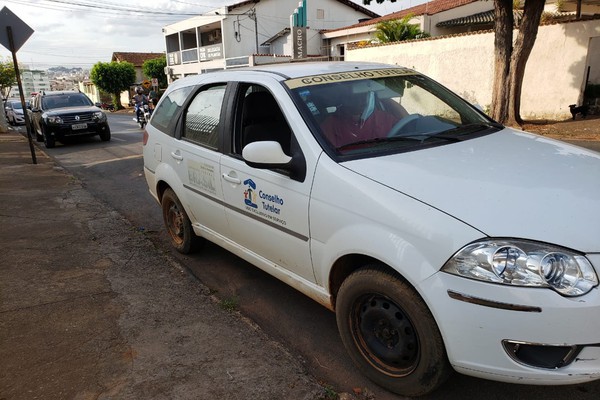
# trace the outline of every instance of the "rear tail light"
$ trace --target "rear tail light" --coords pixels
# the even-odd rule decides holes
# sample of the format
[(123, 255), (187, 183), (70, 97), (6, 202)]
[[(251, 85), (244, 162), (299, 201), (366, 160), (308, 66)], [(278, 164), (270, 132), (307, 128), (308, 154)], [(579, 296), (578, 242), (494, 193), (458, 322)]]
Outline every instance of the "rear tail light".
[(144, 129), (143, 134), (143, 145), (145, 146), (147, 144), (148, 140), (148, 133), (146, 129)]

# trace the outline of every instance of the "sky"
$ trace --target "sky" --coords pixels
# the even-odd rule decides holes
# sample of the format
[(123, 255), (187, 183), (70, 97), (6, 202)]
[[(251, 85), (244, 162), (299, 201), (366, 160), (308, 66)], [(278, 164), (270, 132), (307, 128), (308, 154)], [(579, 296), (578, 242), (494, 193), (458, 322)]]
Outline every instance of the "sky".
[[(0, 9), (6, 7), (33, 29), (34, 33), (17, 53), (18, 63), (33, 69), (46, 69), (53, 66), (76, 67), (88, 68), (98, 62), (110, 62), (113, 52), (165, 52), (165, 45), (162, 27), (212, 10), (221, 6), (239, 3), (239, 0), (59, 0), (0, 0)], [(381, 15), (387, 14), (423, 3), (426, 0), (398, 0), (392, 3), (388, 0), (379, 5), (373, 0), (370, 5), (365, 7)], [(0, 45), (0, 57), (4, 60), (12, 60), (10, 52)], [(363, 0), (352, 0), (361, 5)], [(308, 8), (314, 0), (308, 0)]]

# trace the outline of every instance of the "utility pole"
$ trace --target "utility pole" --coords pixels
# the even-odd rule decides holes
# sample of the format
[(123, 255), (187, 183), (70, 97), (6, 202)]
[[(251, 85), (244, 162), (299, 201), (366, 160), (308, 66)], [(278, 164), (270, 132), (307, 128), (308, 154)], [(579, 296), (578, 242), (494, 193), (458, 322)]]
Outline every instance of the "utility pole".
[(258, 34), (257, 18), (256, 11), (255, 9), (252, 9), (250, 15), (249, 13), (249, 18), (253, 20), (254, 20), (255, 33), (256, 53), (257, 54), (259, 54)]

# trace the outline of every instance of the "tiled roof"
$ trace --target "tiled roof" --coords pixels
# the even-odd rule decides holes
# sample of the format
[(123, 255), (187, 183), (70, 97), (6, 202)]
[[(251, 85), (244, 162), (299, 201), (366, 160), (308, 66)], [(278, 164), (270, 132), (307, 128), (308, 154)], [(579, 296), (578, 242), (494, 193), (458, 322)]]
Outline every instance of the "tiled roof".
[(481, 0), (434, 0), (429, 2), (422, 4), (403, 10), (356, 24), (337, 29), (330, 30), (326, 30), (326, 32), (332, 32), (366, 26), (375, 25), (381, 22), (393, 20), (401, 19), (408, 15), (418, 16), (423, 15), (432, 15)]
[(149, 53), (127, 52), (114, 52), (112, 56), (112, 60), (110, 61), (124, 62), (124, 61), (132, 63), (136, 67), (141, 67), (145, 61), (162, 57), (165, 53)]
[[(484, 12), (440, 22), (435, 25), (438, 27), (449, 27), (462, 26), (485, 25), (493, 25), (495, 21), (495, 10), (489, 10)], [(515, 26), (518, 26), (523, 16), (523, 12), (519, 10), (513, 10), (513, 19)]]

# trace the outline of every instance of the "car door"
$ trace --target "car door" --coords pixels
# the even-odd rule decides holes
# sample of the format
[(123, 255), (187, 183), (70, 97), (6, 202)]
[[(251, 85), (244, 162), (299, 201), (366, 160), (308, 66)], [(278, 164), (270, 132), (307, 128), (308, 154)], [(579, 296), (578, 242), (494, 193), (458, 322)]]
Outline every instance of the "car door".
[[(254, 258), (254, 263), (272, 272), (281, 268), (310, 282), (315, 282), (310, 255), (308, 207), (312, 178), (306, 176), (301, 180), (292, 179), (285, 171), (253, 168), (246, 164), (241, 156), (241, 149), (251, 140), (272, 140), (280, 142), (285, 152), (290, 153), (292, 148), (301, 151), (293, 131), (296, 126), (303, 123), (299, 117), (290, 122), (290, 116), (283, 112), (279, 104), (275, 99), (279, 96), (287, 101), (288, 107), (294, 107), (286, 92), (279, 86), (273, 84), (270, 88), (264, 84), (239, 82), (231, 115), (235, 118), (232, 128), (232, 141), (229, 155), (225, 153), (221, 160), (221, 173), (224, 199), (226, 204), (225, 212), (231, 229), (231, 238)], [(314, 165), (314, 161), (307, 162)]]
[(196, 230), (201, 230), (202, 236), (220, 240), (228, 234), (227, 223), (224, 213), (222, 186), (220, 176), (220, 162), (222, 142), (223, 119), (222, 107), (227, 85), (226, 83), (210, 83), (200, 87), (193, 95), (182, 114), (178, 147), (169, 155), (177, 162), (178, 174), (182, 179), (184, 203)]

